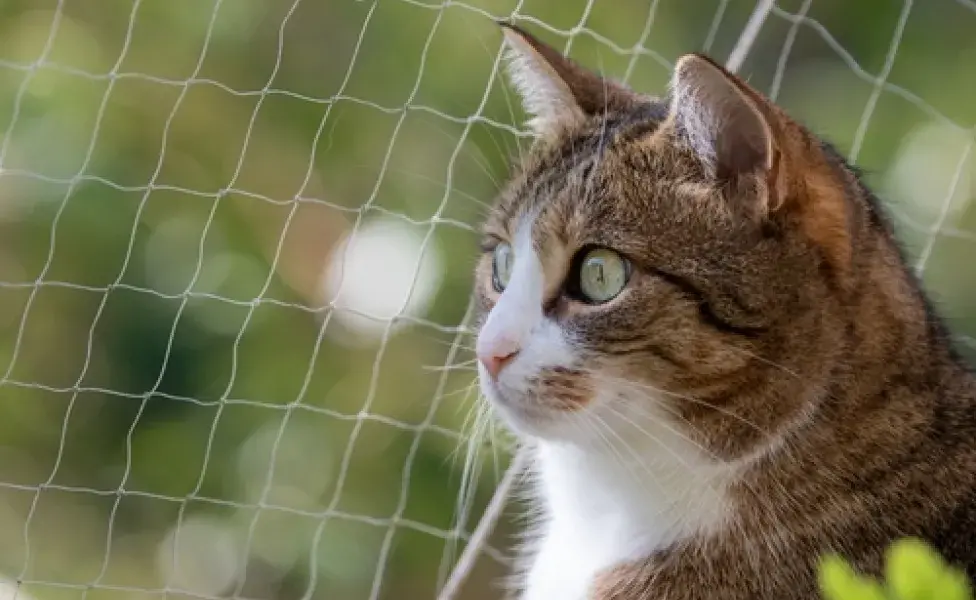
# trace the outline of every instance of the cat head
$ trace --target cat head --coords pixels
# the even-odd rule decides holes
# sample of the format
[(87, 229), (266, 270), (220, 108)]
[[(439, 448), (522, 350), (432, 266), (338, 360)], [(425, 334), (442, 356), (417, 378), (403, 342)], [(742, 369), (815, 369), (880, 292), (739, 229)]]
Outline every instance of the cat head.
[(500, 194), (483, 227), (483, 254), (476, 269), (475, 292), (480, 310), (477, 348), (481, 389), (513, 429), (535, 438), (583, 441), (596, 423), (620, 417), (635, 423), (640, 415), (669, 420), (717, 454), (730, 458), (751, 450), (804, 411), (809, 391), (827, 371), (840, 320), (838, 313), (853, 277), (851, 191), (857, 180), (834, 162), (817, 140), (758, 92), (705, 56), (690, 53), (677, 60), (667, 93), (661, 98), (645, 95), (589, 71), (516, 26), (504, 25), (510, 77), (524, 103), (534, 137), (531, 149)]

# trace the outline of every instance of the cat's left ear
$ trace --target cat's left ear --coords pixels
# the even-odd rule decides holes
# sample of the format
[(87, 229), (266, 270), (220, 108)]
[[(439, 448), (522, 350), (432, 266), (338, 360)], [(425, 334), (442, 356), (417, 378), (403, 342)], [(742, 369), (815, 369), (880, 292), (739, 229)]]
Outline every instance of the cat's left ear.
[(621, 108), (634, 100), (636, 95), (622, 86), (606, 79), (582, 67), (556, 49), (546, 44), (520, 28), (508, 22), (501, 22), (507, 48), (506, 58), (510, 78), (522, 99), (524, 107), (530, 118), (526, 124), (537, 136), (545, 136), (565, 127), (570, 127), (583, 121), (588, 117)]

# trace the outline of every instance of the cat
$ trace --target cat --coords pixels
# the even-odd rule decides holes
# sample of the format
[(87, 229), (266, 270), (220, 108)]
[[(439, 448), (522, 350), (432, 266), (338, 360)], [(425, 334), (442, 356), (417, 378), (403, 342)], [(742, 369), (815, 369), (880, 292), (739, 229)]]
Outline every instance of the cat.
[(476, 344), (480, 388), (497, 414), (531, 455), (530, 497), (539, 516), (529, 530), (512, 592), (522, 600), (782, 600), (818, 598), (816, 564), (824, 553), (838, 552), (864, 573), (881, 574), (886, 547), (908, 535), (927, 540), (951, 563), (976, 580), (976, 379), (952, 348), (946, 331), (908, 267), (879, 202), (839, 153), (738, 77), (702, 54), (686, 54), (676, 62), (665, 97), (648, 96), (592, 72), (512, 23), (502, 23), (510, 80), (522, 99), (534, 141), (486, 216), (473, 290), (479, 313)]

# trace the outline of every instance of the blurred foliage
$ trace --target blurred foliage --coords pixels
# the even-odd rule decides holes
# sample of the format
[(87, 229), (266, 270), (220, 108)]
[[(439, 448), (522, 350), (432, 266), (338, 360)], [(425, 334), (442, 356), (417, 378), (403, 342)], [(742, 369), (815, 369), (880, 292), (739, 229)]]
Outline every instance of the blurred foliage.
[[(474, 404), (468, 339), (453, 328), (465, 318), (476, 239), (471, 230), (526, 140), (519, 132), (520, 110), (496, 68), (500, 36), (490, 18), (511, 15), (586, 63), (648, 92), (663, 91), (670, 65), (683, 52), (705, 49), (720, 59), (728, 55), (755, 4), (750, 0), (478, 0), (438, 4), (432, 0), (8, 0), (0, 4), (0, 418), (0, 573), (35, 598), (115, 597), (430, 598), (462, 543), (453, 534), (466, 449), (458, 433)], [(901, 236), (971, 357), (976, 349), (976, 280), (966, 262), (976, 241), (976, 157), (970, 150), (976, 109), (976, 12), (963, 0), (930, 0), (912, 5), (893, 64), (886, 61), (903, 6), (892, 0), (817, 0), (809, 10), (817, 26), (790, 20), (805, 2), (779, 1), (741, 72), (856, 160), (894, 211)], [(504, 446), (477, 450), (471, 513), (483, 505), (506, 462)], [(486, 559), (472, 578), (466, 597), (491, 599), (502, 564)], [(349, 302), (340, 302), (330, 264), (343, 264)], [(423, 278), (402, 277), (403, 264), (420, 266)], [(387, 311), (385, 320), (362, 314), (365, 305)]]
[(949, 564), (926, 542), (913, 538), (905, 538), (892, 544), (886, 556), (884, 581), (879, 581), (856, 572), (844, 559), (836, 555), (826, 556), (819, 568), (820, 587), (826, 600), (972, 600), (972, 593), (968, 580), (964, 572)]

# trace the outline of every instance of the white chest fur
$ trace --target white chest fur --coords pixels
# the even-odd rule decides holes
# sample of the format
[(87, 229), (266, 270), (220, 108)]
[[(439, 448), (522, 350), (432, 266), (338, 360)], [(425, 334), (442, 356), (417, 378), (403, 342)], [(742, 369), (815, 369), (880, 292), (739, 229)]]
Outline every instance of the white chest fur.
[(697, 533), (717, 529), (726, 514), (724, 491), (728, 470), (708, 461), (697, 448), (671, 430), (649, 425), (653, 430), (633, 439), (618, 438), (620, 443), (607, 443), (601, 448), (585, 448), (575, 444), (539, 442), (535, 449), (538, 480), (537, 494), (544, 515), (529, 550), (521, 600), (585, 600), (599, 573), (607, 569), (646, 557), (656, 549)]

